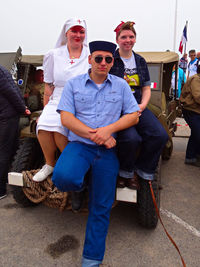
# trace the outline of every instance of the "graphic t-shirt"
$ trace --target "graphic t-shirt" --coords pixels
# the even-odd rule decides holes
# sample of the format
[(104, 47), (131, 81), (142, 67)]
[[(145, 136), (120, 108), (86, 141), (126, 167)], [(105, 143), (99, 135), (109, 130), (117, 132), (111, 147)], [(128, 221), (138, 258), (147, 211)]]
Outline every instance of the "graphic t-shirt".
[(125, 69), (124, 72), (124, 78), (128, 83), (131, 88), (131, 89), (134, 93), (134, 88), (135, 86), (139, 86), (140, 84), (139, 76), (137, 72), (137, 68), (134, 55), (133, 53), (132, 56), (128, 59), (121, 57), (122, 61), (123, 61)]

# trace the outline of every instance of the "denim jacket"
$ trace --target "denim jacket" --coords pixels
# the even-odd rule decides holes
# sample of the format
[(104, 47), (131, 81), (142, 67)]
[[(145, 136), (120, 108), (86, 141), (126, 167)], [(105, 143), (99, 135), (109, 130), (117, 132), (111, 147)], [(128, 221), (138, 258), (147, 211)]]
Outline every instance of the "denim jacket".
[[(140, 86), (137, 87), (136, 94), (134, 95), (136, 99), (138, 102), (139, 103), (141, 99), (141, 90), (137, 90), (145, 86), (149, 86), (150, 84), (150, 77), (148, 69), (147, 64), (144, 58), (137, 54), (133, 51), (133, 55), (134, 54), (138, 73), (140, 81)], [(115, 52), (114, 57), (114, 64), (110, 71), (110, 74), (113, 74), (119, 77), (124, 78), (124, 64), (119, 54), (119, 50), (118, 48)]]

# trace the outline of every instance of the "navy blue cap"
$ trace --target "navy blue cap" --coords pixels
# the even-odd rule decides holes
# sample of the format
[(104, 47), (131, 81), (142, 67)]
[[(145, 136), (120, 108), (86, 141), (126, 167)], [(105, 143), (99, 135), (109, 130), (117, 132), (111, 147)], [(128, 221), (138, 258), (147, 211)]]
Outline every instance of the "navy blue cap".
[(117, 45), (111, 42), (105, 41), (92, 41), (94, 42), (90, 42), (89, 45), (90, 52), (91, 54), (96, 51), (107, 51), (113, 54), (114, 54), (114, 53), (116, 49)]

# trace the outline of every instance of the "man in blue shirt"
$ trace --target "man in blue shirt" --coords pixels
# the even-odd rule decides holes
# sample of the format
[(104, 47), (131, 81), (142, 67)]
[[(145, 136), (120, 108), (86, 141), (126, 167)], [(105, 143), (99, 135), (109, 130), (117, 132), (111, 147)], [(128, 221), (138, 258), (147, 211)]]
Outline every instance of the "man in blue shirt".
[(188, 75), (187, 79), (188, 78), (196, 74), (197, 72), (197, 57), (196, 52), (194, 49), (189, 51), (189, 56), (191, 60), (188, 65)]
[(64, 88), (63, 93), (58, 108), (58, 112), (60, 112), (62, 124), (69, 129), (69, 133), (68, 138), (70, 142), (63, 151), (54, 168), (53, 179), (54, 184), (62, 191), (79, 191), (83, 187), (84, 177), (88, 170), (91, 169), (91, 175), (89, 181), (89, 212), (83, 254), (82, 267), (97, 267), (102, 262), (105, 250), (105, 243), (109, 222), (110, 212), (115, 196), (116, 179), (118, 174), (119, 164), (115, 152), (115, 133), (138, 123), (138, 112), (139, 108), (135, 99), (127, 83), (122, 79), (112, 75), (108, 74), (113, 64), (113, 54), (116, 48), (115, 44), (103, 41), (94, 41), (89, 44), (91, 54), (88, 59), (92, 69), (87, 73), (76, 77), (68, 81)]

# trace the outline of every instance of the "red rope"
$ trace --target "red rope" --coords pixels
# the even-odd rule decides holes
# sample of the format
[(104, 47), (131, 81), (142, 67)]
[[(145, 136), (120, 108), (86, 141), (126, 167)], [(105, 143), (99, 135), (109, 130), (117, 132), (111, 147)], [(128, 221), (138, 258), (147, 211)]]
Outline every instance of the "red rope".
[(173, 239), (167, 231), (160, 216), (160, 214), (156, 201), (154, 193), (152, 186), (152, 184), (150, 180), (149, 183), (150, 188), (153, 201), (156, 211), (158, 217), (163, 227), (165, 232), (169, 239), (172, 243), (178, 252), (180, 256), (183, 266), (186, 267), (186, 265), (180, 251), (178, 247)]

